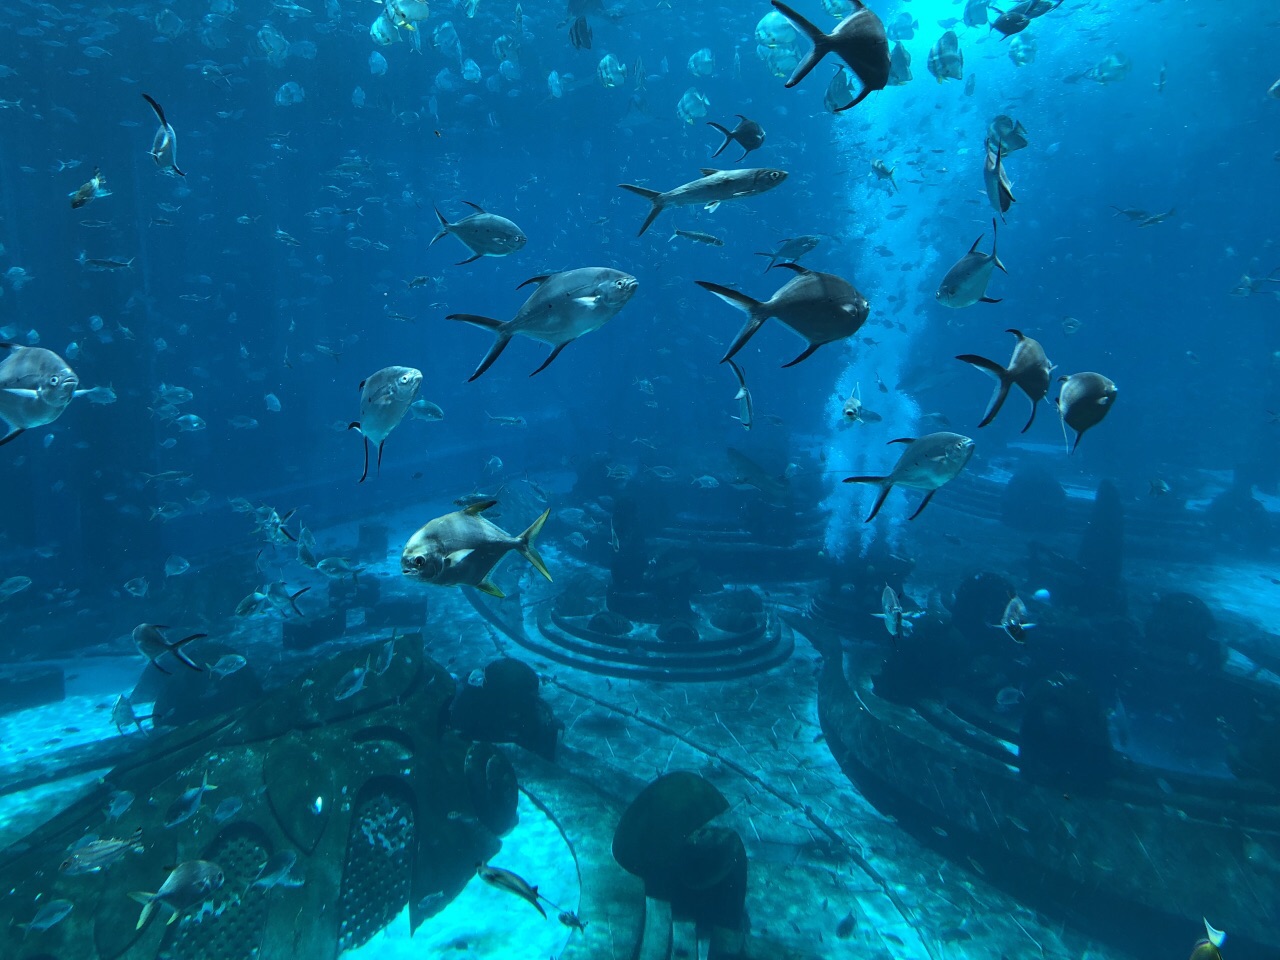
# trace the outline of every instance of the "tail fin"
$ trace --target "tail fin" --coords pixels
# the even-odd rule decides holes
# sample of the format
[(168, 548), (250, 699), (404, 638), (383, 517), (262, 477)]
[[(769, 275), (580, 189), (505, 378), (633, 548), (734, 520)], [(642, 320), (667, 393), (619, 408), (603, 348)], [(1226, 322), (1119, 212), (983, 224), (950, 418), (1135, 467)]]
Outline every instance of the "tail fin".
[(176, 642), (170, 646), (171, 652), (180, 660), (190, 668), (199, 672), (203, 672), (202, 668), (196, 664), (182, 648), (190, 642), (207, 637), (207, 634), (199, 633), (184, 638)]
[(877, 514), (881, 508), (892, 486), (890, 478), (886, 476), (855, 476), (846, 478), (842, 482), (849, 483), (878, 484), (881, 488), (871, 511), (863, 522), (870, 522)]
[(428, 246), (432, 246), (438, 241), (448, 235), (450, 224), (437, 207), (433, 206), (433, 208), (440, 224), (440, 229), (430, 242)]
[(772, 0), (772, 5), (789, 20), (796, 29), (807, 37), (814, 46), (795, 69), (792, 75), (785, 83), (786, 88), (794, 87), (806, 77), (830, 49), (830, 39), (822, 30), (791, 8), (778, 0)]
[(748, 314), (748, 319), (737, 335), (721, 362), (731, 359), (759, 329), (769, 316), (762, 302), (727, 287), (704, 281), (695, 281), (698, 285), (719, 297), (727, 303), (740, 309)]
[(997, 386), (992, 396), (982, 420), (979, 424), (979, 428), (984, 427), (990, 423), (999, 412), (1006, 399), (1013, 382), (1012, 377), (1007, 369), (992, 360), (976, 355), (958, 355), (956, 359), (963, 361), (993, 376), (997, 381)]
[(146, 892), (136, 891), (128, 894), (130, 898), (139, 903), (143, 904), (143, 908), (135, 928), (137, 930), (142, 929), (147, 923), (155, 909), (156, 901), (156, 894)]
[(506, 324), (497, 320), (477, 315), (461, 314), (452, 314), (445, 318), (451, 320), (459, 320), (492, 331), (495, 336), (495, 340), (491, 348), (472, 375), (468, 378), (468, 382), (474, 381), (488, 369), (503, 351), (511, 340), (511, 334), (504, 329)]
[(726, 127), (714, 122), (707, 122), (707, 125), (712, 127), (722, 134), (725, 139), (718, 149), (712, 155), (713, 159), (721, 154), (733, 140), (732, 134)]
[(553, 580), (538, 552), (534, 546), (534, 541), (540, 532), (543, 525), (549, 516), (550, 508), (547, 508), (528, 528), (519, 535), (520, 544), (516, 549), (548, 581)]
[(766, 267), (764, 272), (768, 272), (776, 263), (778, 259), (778, 254), (769, 252), (756, 252), (755, 255), (769, 258), (770, 262)]
[(651, 209), (636, 236), (642, 235), (647, 231), (664, 207), (662, 192), (629, 184), (619, 184), (620, 188), (625, 189), (649, 200), (652, 205)]

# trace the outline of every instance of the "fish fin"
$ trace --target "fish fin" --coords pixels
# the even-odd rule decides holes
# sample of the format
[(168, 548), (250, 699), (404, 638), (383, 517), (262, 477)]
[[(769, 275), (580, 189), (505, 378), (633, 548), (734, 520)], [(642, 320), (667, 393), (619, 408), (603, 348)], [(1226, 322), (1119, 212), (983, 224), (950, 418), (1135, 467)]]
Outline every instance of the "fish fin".
[(532, 377), (548, 367), (556, 358), (559, 354), (571, 341), (567, 341), (555, 346), (540, 366), (533, 371), (529, 376)]
[(985, 234), (978, 237), (973, 243), (969, 249), (969, 253), (971, 254), (975, 252), (978, 246), (984, 238)]
[(0, 437), (0, 446), (6, 444), (15, 439), (26, 431), (22, 428), (14, 428), (2, 437)]
[(25, 399), (35, 399), (39, 397), (38, 391), (27, 388), (4, 388), (4, 392), (13, 396)]
[(127, 895), (136, 902), (141, 903), (143, 907), (135, 929), (140, 930), (147, 922), (154, 911), (156, 902), (155, 898), (156, 894), (140, 891), (134, 891)]
[(469, 505), (462, 510), (465, 515), (476, 516), (496, 505), (499, 501), (495, 499), (491, 499), (477, 502)]
[(763, 303), (733, 289), (717, 284), (705, 281), (694, 281), (701, 287), (748, 314), (748, 319), (721, 361), (724, 362), (731, 359), (759, 329), (768, 317), (765, 313)]
[(552, 578), (540, 555), (534, 546), (534, 541), (539, 534), (550, 513), (549, 507), (524, 531), (519, 536), (520, 545), (515, 549), (547, 580), (551, 582)]
[(498, 599), (505, 599), (506, 595), (498, 586), (486, 578), (476, 585), (476, 588), (482, 592)]
[(743, 371), (736, 362), (731, 359), (727, 361), (730, 365), (734, 373), (740, 384), (740, 390), (735, 399), (739, 399), (745, 394), (746, 388), (745, 376)]
[(925, 496), (916, 510), (907, 520), (914, 520), (923, 511), (930, 501), (936, 490), (930, 490)]
[(720, 200), (716, 200), (710, 202), (703, 207), (706, 212), (713, 213), (718, 208), (720, 204)]
[(433, 238), (428, 245), (430, 247), (449, 233), (449, 228), (451, 225), (438, 208), (433, 205), (433, 209), (439, 221), (441, 229)]
[(703, 177), (708, 177), (722, 172), (721, 170), (714, 168), (700, 168), (700, 171)]
[(530, 278), (518, 285), (516, 289), (518, 290), (530, 284), (541, 284), (548, 280), (551, 275), (541, 275)]
[(722, 134), (725, 139), (718, 149), (712, 154), (712, 158), (718, 157), (729, 145), (733, 139), (730, 131), (725, 127), (717, 123), (708, 121), (707, 125), (712, 127)]
[(1216, 929), (1208, 922), (1207, 918), (1202, 918), (1204, 925), (1207, 939), (1215, 948), (1219, 948), (1225, 943), (1227, 935), (1225, 931)]
[(491, 330), (495, 333), (495, 341), (491, 348), (473, 374), (468, 378), (468, 382), (473, 381), (483, 374), (494, 362), (510, 342), (511, 334), (505, 331), (503, 322), (482, 316), (465, 314), (447, 315), (446, 319), (463, 321), (479, 327)]
[(886, 442), (889, 444), (898, 443), (909, 444), (915, 442), (916, 438), (896, 438)]
[(663, 209), (662, 192), (629, 184), (619, 184), (620, 188), (628, 190), (649, 200), (652, 206), (641, 227), (636, 236), (641, 236), (646, 232)]
[(167, 122), (162, 108), (152, 97), (145, 93), (140, 94), (149, 104), (157, 116), (162, 126), (167, 126)]
[(1030, 429), (1035, 419), (1038, 407), (1038, 403), (1033, 400), (1031, 404), (1031, 413), (1025, 425), (1020, 432), (1025, 433)]
[(996, 255), (995, 257), (994, 252), (992, 258), (995, 266), (1007, 275), (1009, 274), (1006, 268)]
[(601, 298), (597, 295), (590, 295), (588, 296), (574, 298), (573, 302), (579, 305), (594, 308)]
[(784, 269), (788, 269), (798, 274), (808, 274), (813, 271), (793, 261), (784, 261), (771, 265)]
[(304, 616), (301, 611), (296, 602), (299, 597), (311, 590), (310, 586), (301, 589), (289, 597), (291, 605), (295, 611), (300, 617)]
[(378, 475), (380, 476), (380, 467), (383, 454), (383, 450), (385, 445), (385, 437), (378, 445), (377, 451), (378, 453), (376, 466)]
[(801, 362), (806, 359), (818, 349), (821, 344), (812, 344), (812, 343), (794, 359), (789, 362), (782, 365), (782, 368), (789, 368)]
[(989, 359), (976, 355), (958, 355), (956, 359), (963, 361), (995, 377), (998, 382), (996, 389), (992, 396), (982, 420), (978, 425), (980, 429), (989, 424), (999, 412), (1006, 399), (1013, 382), (1012, 378), (1008, 370), (999, 364)]
[(991, 298), (987, 296), (979, 297), (979, 302), (987, 303), (991, 303), (993, 304), (1002, 302), (1002, 298)]
[(171, 672), (163, 668), (155, 659), (150, 661), (152, 666), (153, 666), (163, 674), (167, 676), (171, 676)]
[(870, 522), (877, 515), (893, 485), (888, 477), (866, 476), (856, 476), (847, 478), (842, 482), (852, 483), (878, 484), (881, 488), (870, 512), (864, 520), (864, 523)]
[(839, 113), (849, 110), (856, 106), (872, 92), (872, 87), (864, 87), (860, 94), (851, 102), (843, 106), (837, 108), (832, 112)]
[[(367, 478), (369, 461), (369, 448), (368, 439), (362, 435), (362, 439), (364, 456), (362, 475), (358, 482), (361, 483), (365, 482)], [(284, 532), (282, 527), (282, 532)]]
[(484, 255), (477, 253), (472, 255), (472, 256), (461, 261), (456, 262), (455, 265), (463, 265), (468, 264), (477, 260), (481, 258)]
[(486, 211), (479, 205), (473, 202), (465, 200), (462, 200), (463, 203), (469, 206), (475, 210), (480, 213), (486, 213)]
[(450, 552), (445, 557), (445, 564), (446, 568), (460, 564), (469, 556), (474, 552), (474, 548), (464, 548)]
[(789, 79), (785, 83), (786, 88), (794, 87), (819, 63), (830, 48), (830, 38), (819, 28), (790, 7), (778, 0), (772, 0), (772, 5), (790, 21), (794, 27), (811, 41), (813, 48), (797, 66)]
[(186, 644), (195, 640), (204, 638), (208, 635), (203, 633), (199, 633), (187, 637), (172, 644), (169, 648), (176, 658), (192, 669), (198, 672), (203, 672), (203, 669), (190, 658), (190, 656), (181, 648)]

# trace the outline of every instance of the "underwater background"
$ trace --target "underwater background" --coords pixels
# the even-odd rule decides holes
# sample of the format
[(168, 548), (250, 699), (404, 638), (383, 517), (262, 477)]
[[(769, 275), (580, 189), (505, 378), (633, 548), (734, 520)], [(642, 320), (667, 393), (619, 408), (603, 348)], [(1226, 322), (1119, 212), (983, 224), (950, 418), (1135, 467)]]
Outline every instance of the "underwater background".
[[(0, 955), (17, 957), (550, 956), (953, 957), (1280, 957), (1280, 655), (1276, 635), (1280, 493), (1280, 10), (1268, 3), (905, 0), (856, 9), (846, 0), (792, 4), (821, 31), (863, 30), (787, 89), (813, 42), (769, 2), (481, 0), (360, 4), (206, 0), (118, 5), (0, 4), (0, 362), (0, 471)], [(593, 267), (635, 279), (621, 295), (574, 289), (478, 376), (495, 331), (569, 271)], [(764, 324), (724, 363), (747, 316), (707, 284), (765, 302), (789, 281), (830, 275), (855, 289)], [(643, 195), (696, 182), (714, 168), (784, 171), (776, 185), (664, 208), (646, 231)], [(1027, 341), (1048, 358), (982, 428), (991, 370)], [(1062, 377), (1097, 371), (1111, 386), (1090, 412), (1069, 408)], [(508, 248), (456, 235), (471, 203), (500, 218)], [(989, 276), (968, 304), (945, 303), (944, 276), (975, 264)], [(370, 399), (391, 367), (421, 373), (408, 395)], [(765, 134), (751, 152), (717, 132), (749, 117)], [(71, 370), (63, 399), (44, 408), (40, 383)], [(212, 866), (183, 887), (185, 864)]]

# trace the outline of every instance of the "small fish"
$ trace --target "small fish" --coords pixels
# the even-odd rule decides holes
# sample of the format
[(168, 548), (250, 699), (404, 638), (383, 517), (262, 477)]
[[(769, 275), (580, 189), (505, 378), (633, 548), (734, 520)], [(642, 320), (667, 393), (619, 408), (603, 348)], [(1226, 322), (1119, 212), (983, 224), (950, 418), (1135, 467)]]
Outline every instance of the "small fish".
[(231, 796), (221, 801), (215, 809), (213, 815), (215, 822), (222, 824), (232, 819), (240, 812), (243, 807), (243, 802), (239, 797)]
[(144, 93), (143, 97), (153, 109), (159, 121), (159, 126), (154, 136), (150, 154), (162, 173), (170, 176), (185, 177), (185, 173), (178, 167), (176, 158), (177, 138), (173, 127), (169, 124), (161, 107), (152, 97)]
[(365, 688), (365, 681), (369, 673), (371, 660), (367, 658), (363, 666), (353, 668), (340, 679), (334, 693), (334, 700), (340, 702), (352, 697)]
[(673, 241), (678, 238), (683, 238), (696, 242), (718, 247), (724, 246), (724, 241), (720, 238), (709, 234), (696, 231), (688, 231), (677, 228), (673, 232), (670, 241)]
[(213, 664), (209, 665), (210, 675), (216, 678), (223, 678), (231, 675), (243, 669), (247, 664), (247, 660), (244, 656), (237, 654), (225, 654)]
[(208, 782), (208, 771), (204, 770), (201, 785), (186, 790), (170, 805), (165, 815), (164, 824), (165, 828), (171, 828), (189, 820), (199, 811), (204, 793), (218, 788)]
[(743, 148), (743, 154), (733, 162), (741, 163), (749, 153), (761, 147), (765, 141), (767, 135), (760, 124), (740, 114), (735, 114), (740, 122), (731, 130), (717, 123), (708, 121), (707, 125), (712, 127), (722, 134), (724, 140), (717, 150), (712, 154), (712, 158), (718, 157), (733, 141)]
[(532, 886), (517, 874), (505, 869), (491, 866), (485, 863), (477, 863), (476, 874), (483, 881), (497, 888), (511, 893), (529, 903), (546, 919), (546, 914), (540, 902), (541, 897), (536, 886)]
[(1010, 599), (1003, 612), (999, 623), (991, 625), (998, 629), (1002, 629), (1014, 642), (1025, 643), (1025, 631), (1037, 625), (1027, 621), (1028, 612), (1024, 602), (1015, 595)]
[(729, 363), (739, 384), (739, 389), (734, 398), (739, 402), (739, 416), (732, 418), (738, 420), (746, 430), (751, 430), (754, 421), (752, 396), (747, 386), (744, 372), (734, 360), (728, 359)]
[(128, 791), (115, 791), (109, 800), (105, 813), (109, 820), (117, 820), (129, 810), (133, 803), (135, 798), (134, 794)]
[(869, 522), (876, 516), (893, 486), (898, 485), (925, 491), (925, 497), (908, 519), (915, 519), (925, 508), (937, 490), (957, 476), (968, 462), (976, 448), (972, 438), (949, 432), (937, 432), (918, 438), (899, 438), (888, 442), (907, 444), (906, 448), (890, 473), (885, 476), (857, 476), (846, 478), (844, 482), (880, 485), (880, 492), (870, 513), (864, 522)]
[(72, 208), (78, 209), (95, 199), (103, 198), (111, 196), (112, 192), (106, 188), (105, 179), (96, 167), (90, 180), (81, 185), (77, 190), (69, 194)]
[(482, 207), (469, 201), (462, 201), (477, 212), (456, 222), (449, 222), (436, 207), (435, 212), (440, 224), (440, 230), (429, 243), (429, 247), (445, 236), (454, 235), (468, 248), (472, 255), (455, 265), (468, 264), (483, 257), (503, 257), (522, 250), (526, 243), (526, 237), (517, 225), (508, 219), (485, 211)]
[(144, 905), (135, 929), (141, 929), (151, 917), (157, 905), (162, 905), (172, 911), (168, 923), (172, 924), (185, 909), (199, 905), (224, 885), (225, 875), (220, 866), (208, 861), (194, 860), (184, 862), (174, 867), (157, 892), (130, 892), (129, 897)]
[[(1064, 442), (1067, 446), (1068, 453), (1074, 453), (1084, 433), (1102, 421), (1113, 406), (1118, 393), (1116, 385), (1103, 375), (1091, 371), (1058, 378), (1061, 385), (1060, 393), (1055, 403), (1058, 409), (1063, 429)], [(1068, 426), (1077, 433), (1073, 444), (1068, 441), (1066, 431)]]
[(295, 850), (285, 849), (271, 854), (258, 870), (248, 889), (259, 888), (266, 890), (282, 887), (290, 888), (302, 886), (304, 881), (294, 877), (292, 873), (297, 861), (297, 854)]
[(890, 586), (886, 585), (882, 592), (882, 612), (872, 616), (883, 620), (886, 629), (895, 642), (900, 638), (904, 638), (910, 635), (912, 624), (910, 620), (905, 618), (903, 609), (896, 593)]
[(348, 429), (354, 429), (361, 433), (364, 441), (364, 469), (359, 482), (363, 483), (367, 478), (369, 462), (369, 442), (373, 442), (377, 448), (377, 466), (379, 471), (385, 440), (403, 419), (421, 387), (423, 377), (421, 371), (411, 367), (391, 366), (379, 370), (360, 383), (360, 419), (349, 424)]
[(22, 576), (11, 576), (0, 583), (0, 602), (7, 600), (31, 587), (33, 581), (30, 577)]
[(145, 849), (140, 845), (143, 831), (140, 826), (131, 837), (126, 839), (116, 839), (112, 838), (96, 839), (75, 848), (60, 865), (59, 870), (69, 876), (74, 876), (105, 871), (128, 852), (142, 853)]
[(190, 562), (178, 555), (172, 555), (167, 558), (164, 566), (164, 570), (166, 577), (178, 576), (187, 572), (190, 568)]
[(1008, 368), (979, 355), (960, 355), (955, 358), (969, 364), (993, 376), (998, 382), (979, 427), (986, 427), (1000, 411), (1011, 387), (1017, 385), (1031, 402), (1031, 414), (1021, 432), (1025, 433), (1033, 424), (1040, 400), (1046, 398), (1050, 384), (1050, 375), (1055, 366), (1048, 360), (1040, 343), (1015, 329), (1008, 329), (1017, 339)]
[(976, 239), (967, 253), (948, 270), (937, 291), (936, 298), (942, 305), (957, 309), (966, 307), (979, 302), (988, 303), (1000, 303), (999, 299), (989, 298), (986, 291), (994, 269), (999, 268), (1004, 274), (1008, 272), (999, 259), (997, 251), (998, 229), (993, 218), (993, 249), (990, 255), (978, 251), (977, 246), (983, 240), (982, 236)]
[(63, 899), (55, 899), (47, 902), (39, 909), (32, 920), (27, 923), (16, 925), (24, 929), (24, 940), (33, 931), (40, 933), (45, 932), (63, 920), (73, 909), (74, 905), (71, 901)]
[(689, 205), (703, 205), (708, 212), (714, 211), (723, 201), (758, 195), (775, 188), (787, 179), (787, 172), (768, 168), (748, 168), (726, 171), (703, 167), (702, 177), (663, 192), (630, 184), (619, 184), (619, 188), (635, 193), (650, 202), (651, 208), (637, 235), (643, 235), (661, 212), (670, 207)]
[(558, 914), (558, 921), (565, 926), (571, 929), (584, 932), (588, 924), (580, 919), (576, 913), (568, 911), (563, 911)]
[(526, 419), (521, 416), (494, 416), (486, 411), (486, 415), (489, 421), (496, 423), (500, 426), (521, 427), (528, 425)]

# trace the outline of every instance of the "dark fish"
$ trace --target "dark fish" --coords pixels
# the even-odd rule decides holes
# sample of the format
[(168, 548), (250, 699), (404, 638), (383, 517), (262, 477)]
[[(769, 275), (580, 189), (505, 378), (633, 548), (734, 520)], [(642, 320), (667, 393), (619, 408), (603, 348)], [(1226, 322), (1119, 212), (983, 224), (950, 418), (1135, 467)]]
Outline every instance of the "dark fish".
[(740, 162), (751, 152), (761, 147), (765, 141), (766, 135), (760, 124), (737, 113), (736, 117), (741, 121), (731, 130), (715, 122), (707, 122), (708, 125), (714, 128), (724, 136), (724, 141), (716, 151), (712, 154), (712, 158), (718, 157), (731, 142), (737, 142), (743, 149), (743, 153), (736, 162)]
[(511, 893), (528, 902), (545, 918), (546, 914), (539, 901), (541, 899), (536, 886), (532, 886), (526, 881), (511, 871), (490, 866), (484, 863), (478, 863), (476, 869), (477, 876), (485, 882), (497, 888)]
[(527, 241), (521, 229), (511, 220), (488, 212), (478, 205), (469, 201), (461, 201), (477, 212), (454, 222), (448, 221), (438, 208), (434, 208), (441, 228), (428, 245), (430, 247), (447, 235), (453, 235), (468, 248), (472, 255), (455, 265), (465, 265), (483, 257), (500, 257), (509, 255), (522, 249)]
[(135, 929), (141, 929), (150, 918), (158, 903), (173, 911), (167, 923), (172, 924), (183, 910), (201, 903), (220, 888), (225, 881), (224, 871), (216, 864), (200, 860), (182, 862), (173, 869), (157, 893), (131, 892), (129, 897), (144, 905)]
[(888, 85), (904, 85), (912, 79), (911, 64), (911, 56), (909, 52), (901, 42), (897, 42), (892, 49), (890, 61), (891, 65)]
[(1113, 406), (1118, 392), (1116, 385), (1103, 375), (1091, 371), (1058, 378), (1062, 385), (1059, 396), (1055, 402), (1063, 425), (1064, 442), (1067, 442), (1066, 427), (1071, 427), (1076, 433), (1075, 442), (1068, 445), (1068, 452), (1073, 454), (1085, 432), (1102, 421)]
[(811, 252), (821, 243), (821, 237), (810, 235), (795, 238), (789, 238), (782, 240), (775, 252), (757, 252), (755, 255), (769, 258), (770, 262), (765, 269), (767, 271), (775, 266), (779, 260), (792, 262), (796, 262), (802, 257)]
[(1015, 200), (1012, 194), (1010, 181), (1003, 164), (1003, 145), (996, 144), (994, 150), (991, 142), (987, 141), (985, 150), (984, 183), (991, 205), (1000, 215), (1002, 221)]
[(872, 510), (864, 522), (870, 522), (877, 514), (893, 486), (898, 485), (925, 491), (925, 497), (909, 519), (915, 519), (925, 508), (936, 491), (959, 474), (972, 456), (975, 446), (971, 438), (948, 432), (938, 432), (919, 438), (899, 438), (889, 442), (908, 444), (891, 473), (885, 476), (857, 476), (845, 478), (846, 483), (876, 484), (881, 488)]
[(827, 34), (780, 0), (772, 0), (772, 5), (809, 39), (813, 46), (784, 85), (788, 88), (794, 87), (829, 53), (833, 53), (845, 62), (863, 84), (863, 89), (852, 101), (838, 108), (837, 112), (851, 109), (873, 91), (884, 89), (888, 82), (890, 71), (890, 56), (888, 42), (882, 20), (859, 0), (851, 0), (853, 12), (838, 24), (831, 34)]
[(593, 38), (592, 30), (585, 16), (579, 16), (571, 23), (568, 35), (571, 43), (575, 49), (591, 49)]
[(170, 653), (190, 668), (198, 672), (203, 672), (201, 667), (190, 658), (183, 648), (187, 644), (195, 640), (205, 638), (208, 634), (200, 633), (194, 634), (169, 644), (161, 632), (168, 626), (142, 623), (133, 629), (132, 637), (138, 649), (161, 673), (170, 673), (158, 664), (158, 659), (165, 653)]
[(1047, 395), (1050, 382), (1050, 374), (1054, 367), (1048, 360), (1040, 343), (1015, 329), (1006, 330), (1018, 339), (1007, 368), (989, 359), (976, 355), (960, 355), (955, 358), (970, 364), (996, 378), (997, 384), (979, 428), (987, 426), (1000, 411), (1011, 386), (1017, 385), (1031, 401), (1031, 414), (1021, 432), (1025, 433), (1034, 421), (1039, 401)]
[(949, 269), (942, 281), (935, 297), (942, 305), (957, 309), (966, 307), (979, 302), (988, 303), (999, 303), (1000, 299), (990, 298), (986, 292), (993, 271), (997, 268), (1007, 273), (997, 254), (998, 229), (993, 218), (993, 249), (990, 255), (978, 251), (977, 246), (983, 238), (977, 238), (967, 253)]

